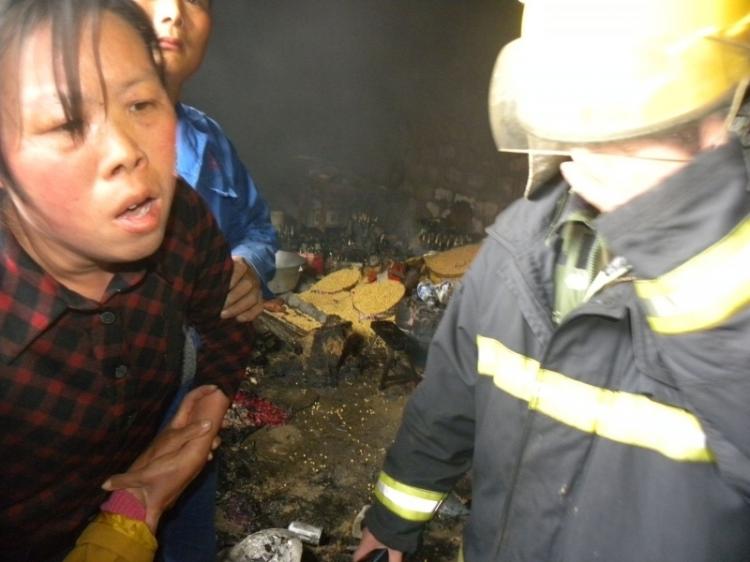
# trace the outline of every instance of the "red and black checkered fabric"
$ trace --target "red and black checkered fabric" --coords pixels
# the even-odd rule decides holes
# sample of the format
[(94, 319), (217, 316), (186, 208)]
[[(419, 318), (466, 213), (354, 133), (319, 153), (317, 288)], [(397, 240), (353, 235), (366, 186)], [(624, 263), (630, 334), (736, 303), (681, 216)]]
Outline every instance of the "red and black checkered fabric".
[(99, 486), (113, 473), (122, 472), (150, 442), (180, 382), (184, 324), (196, 327), (203, 341), (198, 358), (197, 384), (215, 383), (231, 398), (240, 382), (250, 349), (250, 327), (232, 320), (219, 319), (229, 284), (232, 266), (229, 251), (212, 216), (194, 191), (180, 184), (177, 190), (163, 247), (152, 258), (116, 274), (100, 304), (64, 288), (33, 261), (6, 230), (0, 228), (0, 462), (0, 560), (6, 552), (22, 553), (15, 559), (41, 560), (69, 544), (105, 497)]

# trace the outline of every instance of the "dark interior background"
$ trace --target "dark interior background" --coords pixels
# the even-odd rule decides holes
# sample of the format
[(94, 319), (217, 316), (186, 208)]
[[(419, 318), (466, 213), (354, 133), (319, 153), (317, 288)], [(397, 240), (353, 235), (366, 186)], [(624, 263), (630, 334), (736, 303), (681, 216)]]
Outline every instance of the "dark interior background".
[[(321, 182), (336, 183), (336, 201), (346, 206), (366, 205), (370, 212), (390, 213), (371, 204), (388, 198), (407, 205), (409, 213), (422, 217), (446, 215), (446, 205), (466, 196), (483, 225), (521, 191), (525, 175), (525, 158), (497, 153), (492, 140), (487, 118), (487, 91), (493, 64), (500, 47), (519, 33), (521, 4), (514, 0), (214, 0), (215, 26), (210, 48), (201, 70), (188, 84), (183, 98), (216, 118), (230, 136), (271, 208), (305, 221), (306, 206), (322, 204), (308, 197), (310, 190), (321, 192)], [(350, 198), (341, 203), (341, 185), (349, 186)]]

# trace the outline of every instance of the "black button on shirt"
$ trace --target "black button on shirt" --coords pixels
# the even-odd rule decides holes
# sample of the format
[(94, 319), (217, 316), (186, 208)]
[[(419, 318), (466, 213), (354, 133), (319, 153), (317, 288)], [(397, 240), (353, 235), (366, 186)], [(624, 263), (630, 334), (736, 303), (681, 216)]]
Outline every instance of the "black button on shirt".
[(103, 324), (108, 325), (113, 324), (117, 319), (116, 314), (111, 311), (105, 311), (100, 314), (100, 319)]

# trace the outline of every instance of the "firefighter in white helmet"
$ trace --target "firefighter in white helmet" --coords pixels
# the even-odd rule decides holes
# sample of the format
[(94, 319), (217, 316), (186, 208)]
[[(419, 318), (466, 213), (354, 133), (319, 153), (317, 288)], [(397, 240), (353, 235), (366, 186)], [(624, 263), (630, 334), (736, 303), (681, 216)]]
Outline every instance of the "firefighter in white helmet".
[(366, 520), (367, 529), (353, 560), (361, 560), (374, 549), (388, 547), (390, 562), (419, 547), (421, 530), (462, 475), (471, 470), (472, 502), (460, 556), (467, 562), (631, 562), (737, 562), (750, 560), (750, 298), (750, 181), (740, 143), (728, 128), (743, 101), (750, 76), (750, 0), (526, 0), (521, 36), (500, 51), (490, 89), (490, 118), (499, 150), (528, 152), (532, 166), (526, 197), (501, 213), (450, 304), (430, 348), (425, 377), (409, 401), (397, 438), (388, 452)]

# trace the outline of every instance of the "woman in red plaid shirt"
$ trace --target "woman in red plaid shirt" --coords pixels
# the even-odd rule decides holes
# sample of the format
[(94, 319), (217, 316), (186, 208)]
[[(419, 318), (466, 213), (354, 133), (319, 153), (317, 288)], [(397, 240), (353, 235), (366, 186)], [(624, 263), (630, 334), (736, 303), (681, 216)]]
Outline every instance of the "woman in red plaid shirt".
[[(164, 512), (202, 467), (216, 442), (220, 423), (243, 374), (251, 336), (242, 324), (219, 317), (230, 282), (233, 261), (213, 219), (196, 194), (174, 178), (175, 114), (163, 84), (158, 44), (148, 21), (130, 0), (0, 0), (0, 210), (0, 482), (0, 559), (18, 562), (62, 561), (104, 500), (104, 512), (75, 555), (95, 546), (97, 537), (115, 537), (132, 532), (148, 539)], [(158, 424), (179, 385), (184, 325), (196, 326), (204, 343), (198, 358), (197, 388), (164, 434), (156, 436)], [(154, 545), (145, 543), (139, 559), (129, 549), (122, 560), (148, 560)], [(107, 560), (99, 550), (95, 560)]]

